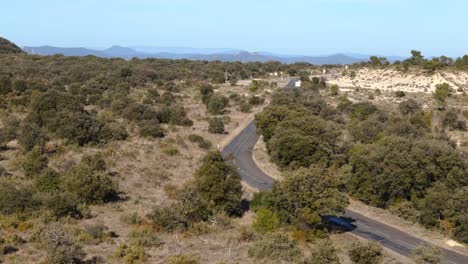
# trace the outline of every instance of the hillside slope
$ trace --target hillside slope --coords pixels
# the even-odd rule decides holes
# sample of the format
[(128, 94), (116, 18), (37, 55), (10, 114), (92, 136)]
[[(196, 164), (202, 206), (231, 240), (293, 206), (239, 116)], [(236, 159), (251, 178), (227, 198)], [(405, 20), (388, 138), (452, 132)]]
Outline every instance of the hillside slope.
[(0, 54), (8, 54), (19, 53), (23, 53), (22, 49), (10, 41), (1, 37), (0, 38)]

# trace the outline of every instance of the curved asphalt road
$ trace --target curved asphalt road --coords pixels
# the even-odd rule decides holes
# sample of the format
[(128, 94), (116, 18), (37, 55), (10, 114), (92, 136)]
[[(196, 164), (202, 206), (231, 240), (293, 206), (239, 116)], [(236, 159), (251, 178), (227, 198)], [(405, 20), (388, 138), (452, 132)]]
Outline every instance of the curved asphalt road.
[[(421, 243), (428, 243), (415, 237), (407, 233), (384, 224), (353, 211), (347, 209), (343, 218), (335, 218), (339, 221), (347, 221), (347, 226), (351, 226), (350, 231), (355, 234), (366, 239), (380, 242), (384, 246), (404, 256), (410, 256), (413, 249)], [(256, 129), (255, 125), (252, 121), (247, 127), (224, 148), (222, 152), (225, 157), (234, 154), (233, 158), (231, 162), (236, 166), (244, 182), (251, 186), (260, 190), (266, 190), (270, 189), (275, 180), (267, 175), (257, 167), (252, 157), (252, 151), (259, 137), (256, 133)], [(463, 255), (453, 251), (443, 249), (447, 263), (452, 264), (468, 264), (468, 256)]]

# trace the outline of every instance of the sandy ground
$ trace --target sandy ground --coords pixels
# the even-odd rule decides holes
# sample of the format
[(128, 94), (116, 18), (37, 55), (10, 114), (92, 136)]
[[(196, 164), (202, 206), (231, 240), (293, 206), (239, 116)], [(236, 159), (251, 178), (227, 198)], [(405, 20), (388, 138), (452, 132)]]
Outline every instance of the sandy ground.
[(358, 87), (366, 89), (378, 89), (382, 91), (393, 91), (416, 92), (432, 93), (434, 91), (437, 84), (446, 83), (450, 84), (455, 90), (460, 89), (468, 92), (468, 73), (459, 71), (437, 72), (431, 75), (427, 75), (419, 73), (411, 73), (413, 72), (404, 73), (391, 69), (372, 69), (364, 68), (356, 71), (356, 77), (352, 78), (348, 75), (335, 78), (329, 78), (328, 82), (331, 84), (336, 84), (341, 88), (354, 88)]
[(268, 175), (272, 177), (277, 180), (281, 180), (282, 179), (282, 175), (277, 165), (271, 162), (270, 163), (270, 158), (267, 152), (266, 145), (262, 137), (261, 137), (255, 146), (253, 150), (253, 154), (252, 156), (254, 161), (260, 169)]

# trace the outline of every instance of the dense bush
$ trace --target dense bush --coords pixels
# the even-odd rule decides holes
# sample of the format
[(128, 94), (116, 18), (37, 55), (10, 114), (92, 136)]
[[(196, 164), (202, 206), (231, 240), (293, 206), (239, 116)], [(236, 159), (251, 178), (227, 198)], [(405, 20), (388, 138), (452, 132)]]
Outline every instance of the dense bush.
[(103, 173), (95, 170), (91, 167), (80, 165), (72, 169), (64, 175), (63, 184), (64, 189), (74, 196), (78, 202), (88, 204), (97, 204), (114, 200), (117, 196), (117, 187), (110, 177)]
[(224, 125), (223, 119), (218, 117), (214, 117), (209, 119), (209, 126), (208, 130), (210, 133), (219, 134), (225, 134)]
[(37, 175), (41, 174), (42, 170), (48, 167), (48, 160), (47, 156), (43, 155), (39, 149), (34, 149), (34, 150), (28, 153), (25, 157), (22, 163), (22, 167), (26, 176), (30, 178), (32, 178)]
[(249, 256), (259, 259), (267, 259), (279, 261), (293, 262), (297, 260), (303, 256), (295, 241), (290, 239), (287, 234), (283, 233), (273, 233), (271, 234), (267, 234), (263, 239), (256, 242), (249, 248), (248, 252)]
[(140, 125), (140, 132), (139, 130), (140, 136), (150, 138), (161, 138), (165, 136), (162, 128), (157, 120), (149, 120), (151, 121), (144, 122), (144, 123)]
[(176, 193), (174, 202), (171, 206), (155, 208), (148, 216), (152, 221), (166, 231), (185, 230), (194, 224), (203, 221), (207, 221), (210, 217), (220, 212), (224, 212), (230, 215), (235, 215), (240, 213), (240, 206), (242, 193), (241, 180), (235, 169), (232, 165), (226, 163), (219, 152), (210, 152), (203, 158), (200, 166), (195, 173), (194, 177), (194, 181), (186, 184)]
[(255, 209), (266, 208), (277, 214), (281, 222), (289, 224), (296, 224), (299, 228), (311, 229), (320, 228), (322, 224), (322, 220), (320, 216), (325, 215), (342, 213), (346, 207), (348, 202), (346, 195), (337, 190), (339, 183), (337, 178), (329, 173), (329, 171), (319, 168), (312, 167), (310, 168), (302, 168), (288, 174), (282, 182), (275, 183), (272, 190), (257, 194), (254, 198), (251, 206)]
[(280, 225), (279, 219), (276, 213), (273, 212), (265, 208), (262, 208), (256, 212), (256, 217), (254, 222), (252, 226), (255, 230), (256, 231), (261, 234), (265, 234), (269, 232), (272, 232), (278, 229)]
[(198, 147), (205, 149), (209, 149), (213, 146), (212, 145), (211, 141), (208, 140), (203, 138), (204, 137), (194, 134), (188, 136), (190, 142), (197, 143)]
[(412, 256), (416, 264), (441, 264), (445, 262), (444, 259), (444, 255), (441, 249), (437, 247), (423, 244), (422, 245), (418, 245), (412, 252)]
[(383, 248), (379, 245), (374, 243), (370, 243), (366, 244), (359, 242), (354, 242), (348, 252), (349, 256), (353, 263), (360, 264), (377, 264), (382, 262), (383, 258)]

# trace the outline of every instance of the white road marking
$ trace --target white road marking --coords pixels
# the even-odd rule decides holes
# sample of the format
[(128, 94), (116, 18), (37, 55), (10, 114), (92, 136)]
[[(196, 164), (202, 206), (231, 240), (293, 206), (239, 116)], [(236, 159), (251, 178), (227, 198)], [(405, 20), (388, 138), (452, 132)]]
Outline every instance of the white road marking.
[(390, 236), (385, 233), (378, 231), (374, 231), (377, 233), (387, 238), (390, 238)]
[(400, 240), (396, 240), (396, 242), (399, 242), (411, 248), (411, 249), (415, 247), (416, 247), (416, 245), (410, 244)]
[(369, 226), (363, 223), (360, 223), (357, 225), (362, 226), (367, 228), (371, 228)]
[(453, 264), (458, 264), (450, 260), (447, 260), (447, 262)]

